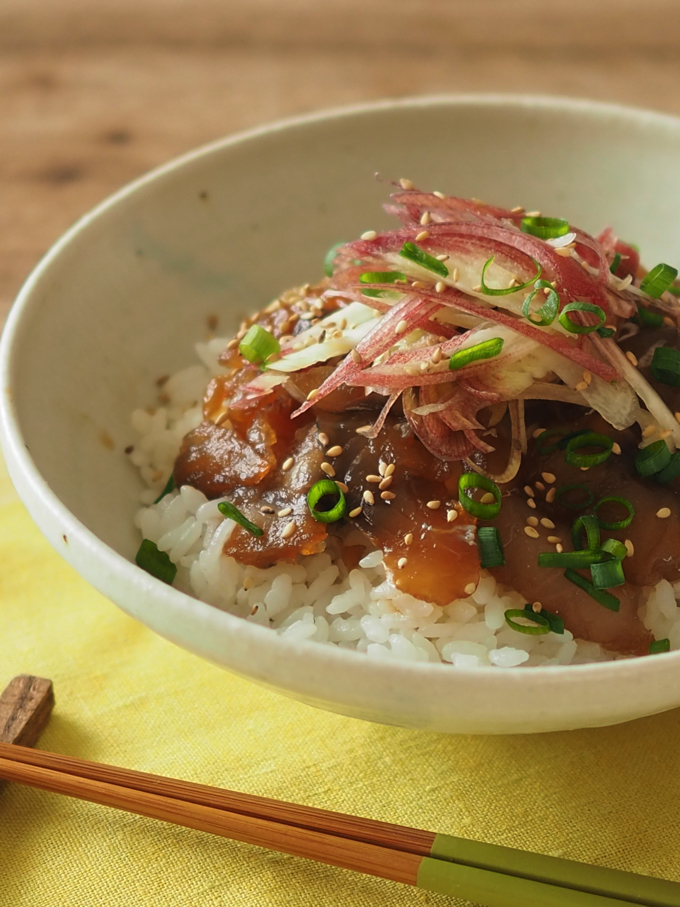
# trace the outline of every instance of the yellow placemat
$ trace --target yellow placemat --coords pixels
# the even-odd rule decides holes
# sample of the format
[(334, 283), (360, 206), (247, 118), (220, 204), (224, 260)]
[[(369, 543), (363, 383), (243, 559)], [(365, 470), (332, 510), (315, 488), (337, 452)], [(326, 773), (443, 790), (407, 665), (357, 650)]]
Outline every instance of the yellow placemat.
[[(0, 688), (19, 672), (52, 678), (58, 703), (39, 745), (44, 749), (196, 781), (605, 865), (680, 881), (680, 710), (608, 729), (512, 737), (451, 737), (373, 725), (312, 709), (227, 674), (153, 635), (88, 586), (46, 543), (17, 498), (2, 467), (0, 479)], [(463, 902), (35, 790), (8, 783), (0, 791), (0, 907), (185, 907), (318, 907), (402, 907), (426, 904), (462, 907)]]

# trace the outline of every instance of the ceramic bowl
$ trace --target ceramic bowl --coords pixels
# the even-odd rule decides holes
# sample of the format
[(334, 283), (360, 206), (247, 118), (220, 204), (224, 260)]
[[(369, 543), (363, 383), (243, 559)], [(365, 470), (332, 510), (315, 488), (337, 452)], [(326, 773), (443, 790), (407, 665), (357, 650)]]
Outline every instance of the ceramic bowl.
[(367, 656), (309, 642), (293, 642), (191, 598), (144, 573), (132, 562), (140, 540), (132, 522), (142, 484), (122, 451), (131, 440), (130, 411), (154, 401), (154, 378), (193, 363), (193, 341), (201, 339), (208, 314), (218, 313), (225, 332), (287, 287), (318, 279), (325, 250), (336, 241), (391, 224), (381, 208), (393, 180), (406, 176), (420, 185), (453, 194), (553, 212), (593, 231), (609, 224), (639, 244), (647, 261), (677, 261), (677, 237), (680, 233), (680, 120), (649, 112), (569, 100), (486, 96), (428, 98), (376, 104), (291, 120), (226, 139), (182, 157), (126, 187), (77, 223), (40, 262), (14, 304), (2, 340), (2, 445), (11, 476), (27, 508), (50, 542), (89, 582), (129, 614), (169, 640), (229, 670), (312, 705), (372, 721), (450, 733), (508, 734), (606, 725), (680, 706), (680, 652), (593, 665), (506, 669), (375, 662)]

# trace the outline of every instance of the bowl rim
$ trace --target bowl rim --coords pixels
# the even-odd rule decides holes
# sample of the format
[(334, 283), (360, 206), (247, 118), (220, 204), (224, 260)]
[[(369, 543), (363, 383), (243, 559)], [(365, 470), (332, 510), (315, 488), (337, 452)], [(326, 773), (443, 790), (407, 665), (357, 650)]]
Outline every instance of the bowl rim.
[[(440, 106), (447, 109), (478, 107), (529, 108), (585, 115), (600, 120), (603, 116), (642, 125), (646, 122), (680, 133), (680, 118), (666, 113), (631, 106), (575, 98), (525, 94), (439, 94), (355, 104), (283, 118), (203, 144), (176, 157), (129, 182), (84, 214), (51, 246), (26, 279), (11, 308), (0, 341), (0, 379), (4, 391), (0, 397), (0, 441), (13, 481), (19, 472), (30, 489), (30, 495), (48, 509), (63, 531), (78, 538), (83, 547), (100, 559), (108, 572), (121, 574), (128, 586), (153, 595), (161, 607), (176, 613), (194, 612), (194, 616), (231, 632), (237, 631), (262, 650), (271, 649), (288, 659), (304, 658), (313, 668), (335, 663), (360, 673), (368, 684), (372, 678), (386, 675), (407, 680), (414, 675), (451, 686), (474, 680), (487, 695), (502, 690), (511, 692), (519, 684), (524, 694), (548, 685), (561, 685), (563, 678), (597, 681), (611, 680), (623, 672), (637, 677), (664, 674), (670, 666), (680, 664), (680, 650), (662, 654), (663, 658), (634, 657), (586, 664), (537, 666), (525, 671), (498, 670), (494, 665), (452, 669), (452, 664), (374, 660), (362, 653), (306, 641), (289, 640), (263, 626), (248, 622), (155, 580), (96, 536), (68, 510), (44, 479), (24, 442), (12, 392), (15, 364), (14, 341), (35, 304), (35, 291), (55, 260), (92, 224), (133, 194), (201, 160), (236, 146), (284, 131), (377, 112)], [(86, 571), (76, 567), (89, 583), (97, 587)], [(115, 603), (125, 611), (124, 603)]]

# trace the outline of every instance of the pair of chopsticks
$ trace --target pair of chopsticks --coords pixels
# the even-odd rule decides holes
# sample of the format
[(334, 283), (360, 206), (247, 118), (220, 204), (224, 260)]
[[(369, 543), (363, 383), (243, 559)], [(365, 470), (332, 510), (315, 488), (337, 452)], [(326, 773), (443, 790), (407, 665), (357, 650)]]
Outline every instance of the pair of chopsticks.
[(0, 742), (0, 778), (16, 782), (301, 857), (477, 902), (488, 907), (612, 907), (636, 904), (648, 907), (680, 907), (680, 884), (430, 832), (110, 766)]

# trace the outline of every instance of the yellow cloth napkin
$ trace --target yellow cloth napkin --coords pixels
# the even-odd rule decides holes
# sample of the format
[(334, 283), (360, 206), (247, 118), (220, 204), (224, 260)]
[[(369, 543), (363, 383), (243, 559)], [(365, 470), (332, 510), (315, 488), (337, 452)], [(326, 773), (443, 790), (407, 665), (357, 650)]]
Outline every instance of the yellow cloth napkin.
[[(175, 647), (131, 619), (86, 584), (47, 544), (18, 500), (3, 469), (0, 474), (0, 689), (21, 672), (52, 678), (58, 703), (39, 746), (56, 752), (603, 865), (680, 881), (680, 710), (611, 728), (533, 736), (490, 737), (446, 736), (374, 725), (312, 709), (235, 677)], [(9, 783), (0, 790), (0, 907), (273, 907), (451, 905), (463, 907), (464, 902)]]

